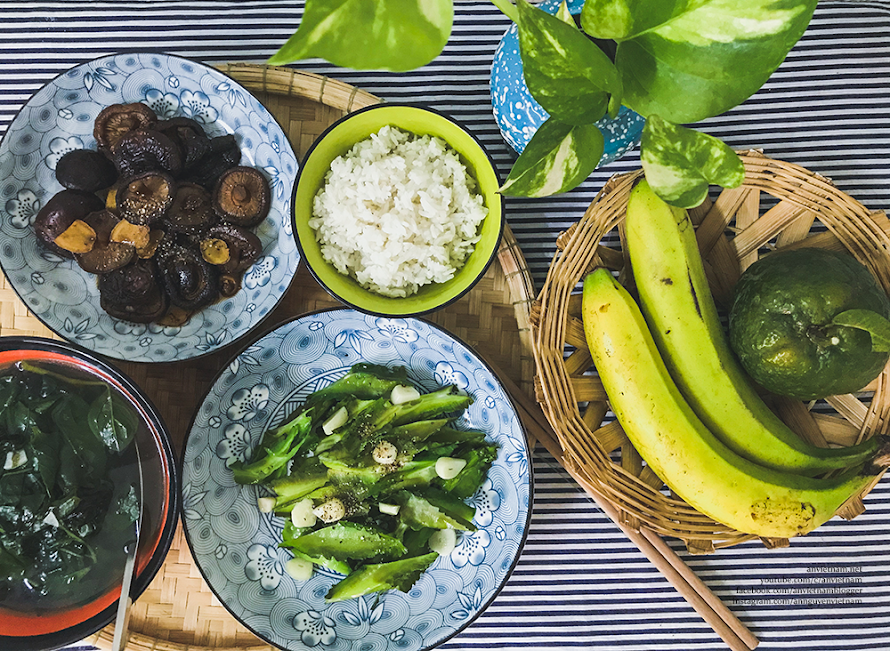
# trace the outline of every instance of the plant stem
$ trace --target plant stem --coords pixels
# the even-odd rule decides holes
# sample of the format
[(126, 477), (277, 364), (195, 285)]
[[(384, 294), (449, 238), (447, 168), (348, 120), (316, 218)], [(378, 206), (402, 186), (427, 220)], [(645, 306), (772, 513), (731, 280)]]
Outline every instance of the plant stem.
[(505, 15), (512, 21), (515, 23), (518, 21), (518, 11), (515, 5), (509, 0), (491, 0), (492, 3)]

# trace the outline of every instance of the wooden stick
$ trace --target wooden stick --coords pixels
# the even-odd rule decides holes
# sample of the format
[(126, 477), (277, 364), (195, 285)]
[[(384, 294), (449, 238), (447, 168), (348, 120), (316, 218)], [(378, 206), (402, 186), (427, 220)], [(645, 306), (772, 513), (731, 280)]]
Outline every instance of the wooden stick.
[[(587, 481), (567, 467), (567, 472), (576, 480), (594, 502), (642, 552), (703, 619), (711, 626), (732, 651), (750, 651), (759, 645), (759, 640), (709, 588), (660, 536), (650, 529), (643, 526), (637, 531), (622, 523), (618, 510)], [(562, 450), (549, 424), (539, 406), (506, 376), (498, 372), (496, 366), (489, 361), (516, 404), (518, 413), (527, 433), (542, 444), (564, 469)]]

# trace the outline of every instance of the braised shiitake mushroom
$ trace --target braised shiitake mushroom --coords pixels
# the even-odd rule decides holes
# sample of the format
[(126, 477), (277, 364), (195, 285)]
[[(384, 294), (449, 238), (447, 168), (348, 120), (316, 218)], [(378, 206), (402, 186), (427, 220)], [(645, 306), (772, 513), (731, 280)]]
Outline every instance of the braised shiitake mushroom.
[(219, 291), (221, 296), (226, 297), (231, 297), (236, 295), (241, 288), (240, 278), (231, 274), (222, 274), (219, 278)]
[(199, 184), (185, 182), (178, 185), (173, 201), (163, 220), (164, 224), (176, 233), (195, 234), (206, 229), (216, 222), (217, 218), (212, 207), (210, 193)]
[(217, 181), (223, 173), (232, 167), (238, 165), (241, 159), (241, 152), (234, 135), (228, 134), (210, 139), (210, 151), (190, 167), (186, 175), (186, 180), (197, 183), (212, 191)]
[(214, 267), (206, 262), (198, 251), (175, 243), (158, 251), (157, 258), (159, 274), (163, 285), (173, 305), (189, 310), (197, 310), (219, 299), (218, 282), (218, 273)]
[(164, 217), (174, 200), (176, 190), (173, 178), (167, 173), (156, 171), (146, 171), (132, 178), (116, 192), (116, 205), (122, 216), (132, 223), (140, 225), (152, 225)]
[[(231, 224), (223, 222), (215, 225), (208, 229), (201, 241), (201, 248), (203, 256), (207, 261), (218, 266), (223, 273), (230, 274), (239, 274), (255, 263), (262, 253), (262, 244), (258, 236), (250, 230)], [(225, 257), (213, 257), (213, 253), (225, 247)], [(204, 253), (206, 247), (210, 254)]]
[(115, 104), (107, 107), (100, 112), (94, 122), (93, 134), (99, 148), (110, 152), (124, 135), (134, 130), (148, 128), (157, 122), (157, 115), (150, 107), (142, 103), (131, 103), (129, 104)]
[(55, 239), (64, 232), (77, 220), (83, 220), (88, 214), (103, 209), (103, 202), (94, 194), (73, 190), (62, 190), (54, 195), (36, 215), (34, 225), (35, 231), (40, 241), (51, 251), (63, 257), (70, 259), (74, 258), (74, 253), (55, 244)]
[(118, 172), (113, 162), (102, 154), (94, 150), (85, 149), (71, 150), (63, 155), (56, 164), (55, 173), (56, 178), (65, 188), (87, 192), (95, 192), (112, 186), (118, 178)]
[(182, 169), (182, 157), (179, 146), (168, 135), (153, 129), (138, 129), (124, 134), (113, 148), (113, 160), (123, 178), (131, 177), (147, 171), (163, 171), (173, 175), (178, 175)]
[(177, 117), (158, 122), (155, 129), (170, 137), (180, 147), (183, 171), (189, 169), (212, 150), (210, 138), (206, 134), (201, 124), (191, 118), (183, 117)]
[(210, 137), (198, 121), (184, 116), (161, 120), (148, 104), (134, 103), (111, 105), (101, 112), (93, 125), (98, 151), (85, 149), (68, 152), (56, 162), (56, 178), (66, 189), (51, 198), (35, 218), (35, 229), (40, 241), (58, 255), (75, 259), (81, 268), (98, 276), (101, 307), (113, 317), (138, 323), (182, 324), (194, 312), (222, 297), (231, 297), (240, 290), (242, 273), (262, 255), (262, 241), (248, 228), (261, 222), (268, 212), (272, 194), (264, 176), (253, 168), (239, 166), (242, 154), (234, 134)]
[(111, 272), (99, 276), (98, 285), (100, 296), (100, 307), (113, 317), (136, 323), (149, 323), (159, 320), (169, 309), (169, 298), (157, 278), (155, 261), (139, 259), (133, 263)]
[(218, 180), (212, 195), (213, 206), (220, 218), (227, 222), (246, 228), (257, 226), (268, 214), (271, 203), (271, 189), (268, 182), (261, 172), (254, 167), (237, 166), (229, 169)]
[(122, 221), (110, 211), (102, 210), (89, 214), (84, 221), (90, 225), (96, 234), (95, 242), (91, 250), (75, 256), (78, 265), (87, 272), (95, 274), (104, 274), (122, 268), (135, 259), (136, 253), (135, 246), (131, 243), (113, 241), (112, 234)]

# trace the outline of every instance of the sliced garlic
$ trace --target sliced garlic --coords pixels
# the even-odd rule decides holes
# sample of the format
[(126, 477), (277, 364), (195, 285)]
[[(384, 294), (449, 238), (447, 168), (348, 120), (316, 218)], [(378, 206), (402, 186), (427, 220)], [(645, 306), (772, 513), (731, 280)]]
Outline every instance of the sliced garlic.
[(382, 513), (395, 516), (399, 514), (400, 506), (397, 504), (392, 504), (382, 502), (377, 504), (380, 511)]
[(391, 390), (390, 402), (395, 405), (412, 401), (420, 397), (420, 393), (414, 387), (403, 385), (397, 385)]
[(264, 496), (266, 497), (258, 497), (257, 502), (258, 508), (261, 513), (268, 513), (273, 512), (276, 504), (276, 501), (274, 497)]
[(346, 407), (341, 407), (322, 425), (322, 429), (326, 435), (329, 435), (346, 423), (348, 419), (348, 412)]
[(293, 578), (298, 581), (307, 581), (312, 578), (314, 566), (312, 562), (299, 558), (293, 558), (286, 562), (285, 567), (285, 571)]
[(346, 511), (344, 503), (338, 498), (332, 498), (312, 510), (313, 514), (324, 523), (331, 523), (336, 522), (345, 517)]
[(467, 464), (465, 460), (457, 458), (447, 457), (441, 457), (437, 459), (435, 466), (436, 473), (439, 478), (447, 480), (452, 479), (460, 473)]
[(313, 509), (313, 501), (309, 498), (305, 498), (294, 505), (291, 511), (291, 520), (293, 525), (298, 528), (311, 527), (315, 525), (317, 519)]
[(26, 463), (28, 459), (27, 454), (24, 450), (18, 450), (14, 452), (10, 450), (7, 454), (3, 469), (6, 470), (12, 470), (17, 468)]
[(450, 528), (438, 530), (431, 535), (428, 543), (430, 550), (435, 552), (442, 556), (450, 554), (456, 546), (457, 539), (455, 530)]
[(55, 528), (59, 527), (60, 523), (58, 519), (53, 510), (49, 510), (47, 514), (43, 519), (43, 523)]
[(398, 454), (398, 450), (395, 445), (388, 441), (383, 440), (379, 442), (375, 447), (372, 453), (372, 457), (374, 461), (382, 465), (391, 465), (396, 461)]

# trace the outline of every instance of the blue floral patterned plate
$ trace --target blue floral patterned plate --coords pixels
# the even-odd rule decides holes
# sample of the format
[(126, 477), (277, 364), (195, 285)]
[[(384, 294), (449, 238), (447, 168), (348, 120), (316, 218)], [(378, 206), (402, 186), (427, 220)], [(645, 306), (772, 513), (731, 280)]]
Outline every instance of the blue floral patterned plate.
[[(532, 96), (524, 80), (522, 60), (520, 56), (517, 27), (514, 23), (505, 33), (496, 49), (491, 70), (490, 89), (493, 113), (503, 138), (517, 153), (521, 153), (539, 127), (550, 116)], [(622, 106), (617, 117), (613, 119), (606, 117), (596, 123), (604, 135), (604, 152), (597, 166), (601, 167), (621, 157), (639, 142), (645, 121), (642, 116)], [(544, 0), (537, 7), (550, 13), (556, 12), (562, 0)], [(569, 10), (574, 14), (579, 14), (585, 0), (568, 0)]]
[[(469, 625), (497, 595), (517, 560), (529, 526), (532, 476), (524, 433), (510, 399), (491, 370), (468, 347), (437, 326), (423, 320), (380, 318), (344, 308), (307, 314), (278, 327), (242, 352), (222, 371), (198, 409), (184, 444), (182, 481), (184, 532), (198, 568), (217, 597), (240, 622), (266, 641), (288, 651), (319, 649), (342, 651), (418, 651), (434, 647)], [(484, 486), (474, 495), (476, 533), (463, 533), (451, 555), (438, 558), (408, 593), (390, 591), (327, 604), (323, 597), (341, 575), (318, 569), (309, 581), (298, 582), (283, 571), (291, 553), (278, 547), (285, 520), (257, 510), (258, 488), (235, 484), (229, 464), (245, 457), (266, 429), (276, 426), (312, 392), (333, 382), (359, 361), (408, 368), (409, 376), (422, 393), (453, 382), (476, 398), (457, 425), (482, 430), (501, 447)]]
[[(231, 343), (251, 330), (272, 310), (291, 283), (300, 258), (291, 229), (289, 198), (298, 167), (294, 151), (274, 117), (242, 86), (217, 70), (189, 60), (161, 53), (129, 53), (108, 56), (74, 67), (51, 81), (29, 100), (11, 124), (0, 145), (0, 236), (0, 264), (10, 283), (32, 313), (57, 335), (107, 357), (142, 362), (170, 362), (196, 357)], [(162, 118), (185, 115), (199, 121), (210, 136), (234, 133), (242, 152), (242, 164), (260, 167), (272, 185), (272, 204), (268, 218), (255, 229), (263, 244), (263, 256), (244, 274), (241, 292), (202, 310), (181, 326), (137, 325), (111, 318), (100, 308), (96, 277), (38, 245), (32, 224), (38, 211), (62, 186), (55, 180), (54, 169), (59, 158), (71, 149), (97, 147), (92, 134), (94, 119), (103, 108), (114, 103), (145, 102)]]

